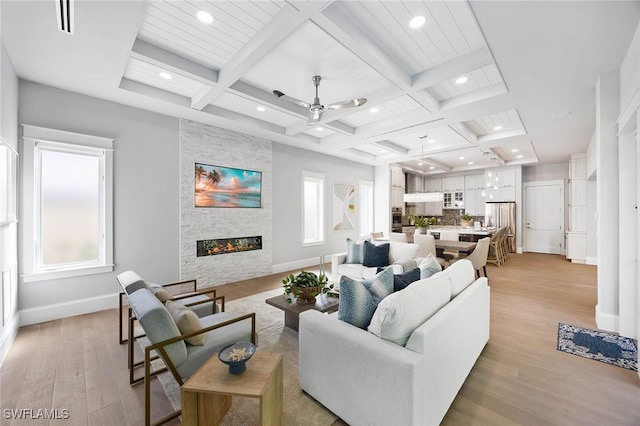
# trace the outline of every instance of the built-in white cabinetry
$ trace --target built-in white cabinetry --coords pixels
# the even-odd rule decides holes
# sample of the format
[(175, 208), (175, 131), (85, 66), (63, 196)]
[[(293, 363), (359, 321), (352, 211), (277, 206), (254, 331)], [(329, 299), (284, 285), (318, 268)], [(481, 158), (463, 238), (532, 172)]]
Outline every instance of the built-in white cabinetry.
[(569, 208), (569, 229), (566, 236), (567, 240), (567, 249), (566, 256), (573, 262), (580, 263), (584, 263), (586, 259), (586, 225), (587, 219), (586, 200), (587, 196), (586, 183), (586, 171), (587, 165), (586, 154), (571, 155), (570, 168), (570, 190), (571, 194)]
[(469, 175), (465, 176), (464, 208), (466, 213), (473, 216), (484, 216), (485, 199), (487, 195), (485, 188), (485, 176), (480, 174), (478, 175)]
[(516, 170), (513, 168), (490, 168), (485, 171), (484, 180), (484, 186), (487, 192), (487, 197), (486, 201), (516, 201)]
[[(427, 216), (442, 216), (442, 202), (428, 202), (423, 204), (423, 214)], [(442, 192), (442, 178), (431, 178), (425, 180), (425, 184), (426, 192)]]
[(442, 192), (449, 192), (464, 191), (465, 187), (465, 176), (453, 176), (451, 177), (446, 177), (442, 178)]
[(404, 201), (405, 185), (405, 175), (403, 171), (400, 167), (391, 166), (391, 207), (401, 208), (404, 214), (405, 205)]

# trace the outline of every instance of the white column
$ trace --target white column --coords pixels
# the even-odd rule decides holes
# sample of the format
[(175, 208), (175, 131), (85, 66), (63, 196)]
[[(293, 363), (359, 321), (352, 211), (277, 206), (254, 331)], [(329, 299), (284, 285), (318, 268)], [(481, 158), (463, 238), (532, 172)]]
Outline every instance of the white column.
[(619, 112), (619, 71), (612, 72), (601, 76), (598, 80), (596, 88), (596, 116), (597, 182), (598, 237), (598, 302), (596, 308), (596, 325), (601, 329), (617, 332), (619, 327), (618, 321), (619, 307), (618, 263), (619, 257), (619, 227), (618, 160), (617, 127), (616, 122)]
[(388, 165), (382, 165), (378, 166), (375, 166), (374, 177), (374, 232), (384, 231), (385, 235), (388, 235), (388, 233), (391, 228), (391, 204), (390, 200), (391, 192), (391, 173)]
[(635, 129), (619, 135), (619, 272), (619, 333), (624, 337), (637, 338), (636, 322), (637, 314), (636, 300), (637, 296), (637, 272), (636, 268), (637, 250), (637, 219), (636, 199), (637, 193), (637, 153), (636, 133)]

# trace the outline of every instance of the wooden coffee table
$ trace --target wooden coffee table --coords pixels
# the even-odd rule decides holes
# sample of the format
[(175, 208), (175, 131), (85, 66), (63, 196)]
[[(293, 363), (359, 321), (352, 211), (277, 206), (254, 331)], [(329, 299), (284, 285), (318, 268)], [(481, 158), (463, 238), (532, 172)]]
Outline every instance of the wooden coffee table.
[(231, 405), (231, 396), (252, 397), (260, 399), (260, 425), (281, 425), (283, 400), (283, 377), (282, 354), (257, 351), (251, 359), (246, 363), (246, 369), (243, 373), (236, 375), (229, 374), (229, 367), (218, 359), (216, 354), (212, 356), (182, 385), (182, 424), (186, 426), (197, 425), (217, 425), (221, 422)]
[(266, 303), (284, 311), (285, 315), (285, 325), (298, 332), (299, 320), (299, 314), (307, 310), (312, 309), (325, 313), (331, 313), (337, 311), (339, 307), (339, 298), (333, 297), (328, 297), (325, 293), (316, 297), (316, 304), (298, 304), (294, 302), (290, 304), (288, 303), (283, 295), (279, 295), (265, 300)]

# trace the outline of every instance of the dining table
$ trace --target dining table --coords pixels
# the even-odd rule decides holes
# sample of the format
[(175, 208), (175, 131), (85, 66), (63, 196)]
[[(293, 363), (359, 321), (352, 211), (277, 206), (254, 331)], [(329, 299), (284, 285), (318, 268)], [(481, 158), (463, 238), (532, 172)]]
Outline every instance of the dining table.
[(457, 251), (462, 254), (467, 255), (471, 253), (475, 248), (477, 243), (475, 242), (458, 241), (450, 240), (444, 240), (436, 239), (435, 242), (436, 249), (438, 253), (438, 257), (441, 257), (443, 252), (446, 250), (451, 251)]

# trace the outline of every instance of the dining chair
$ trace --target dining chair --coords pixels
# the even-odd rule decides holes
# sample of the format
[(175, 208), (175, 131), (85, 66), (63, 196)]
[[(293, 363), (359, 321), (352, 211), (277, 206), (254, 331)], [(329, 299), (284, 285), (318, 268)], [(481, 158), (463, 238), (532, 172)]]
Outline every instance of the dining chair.
[(404, 233), (395, 232), (391, 232), (390, 235), (390, 241), (407, 243), (408, 241), (407, 235)]
[(427, 257), (430, 253), (437, 259), (439, 264), (444, 268), (449, 264), (444, 258), (437, 256), (437, 252), (435, 244), (435, 239), (432, 235), (420, 234), (415, 234), (414, 237), (414, 243), (419, 245), (418, 253), (418, 257)]
[[(472, 262), (474, 269), (476, 272), (477, 278), (481, 278), (480, 269), (483, 268), (484, 276), (488, 278), (486, 267), (488, 254), (489, 252), (489, 247), (491, 239), (490, 237), (486, 237), (481, 239), (477, 242), (476, 246), (472, 253), (463, 258)], [(452, 262), (454, 262), (460, 259), (457, 259)]]
[[(447, 241), (459, 241), (459, 235), (457, 231), (441, 230), (440, 233), (440, 240)], [(446, 261), (450, 261), (451, 260), (459, 257), (458, 251), (444, 251), (443, 256)]]

